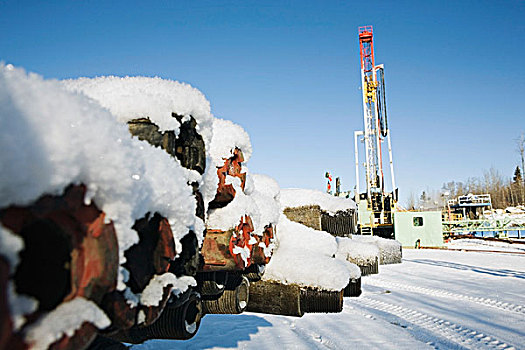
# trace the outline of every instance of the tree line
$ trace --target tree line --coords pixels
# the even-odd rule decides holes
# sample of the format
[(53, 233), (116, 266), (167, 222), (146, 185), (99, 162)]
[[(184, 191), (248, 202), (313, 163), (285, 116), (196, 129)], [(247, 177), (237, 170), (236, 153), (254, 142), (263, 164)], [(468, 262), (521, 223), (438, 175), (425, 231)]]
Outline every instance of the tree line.
[(493, 208), (505, 208), (510, 206), (525, 205), (525, 180), (523, 175), (523, 171), (525, 167), (525, 133), (522, 133), (520, 137), (516, 139), (516, 151), (520, 154), (521, 166), (516, 166), (512, 178), (506, 178), (499, 173), (496, 169), (492, 168), (488, 171), (485, 171), (481, 178), (470, 178), (465, 183), (452, 181), (444, 184), (442, 190), (450, 192), (450, 198), (453, 198), (471, 193), (476, 194), (490, 194)]
[(512, 176), (508, 177), (503, 176), (499, 171), (493, 168), (484, 172), (482, 177), (473, 177), (464, 182), (449, 181), (443, 184), (441, 191), (430, 193), (423, 191), (420, 196), (416, 198), (412, 193), (407, 204), (407, 209), (418, 209), (423, 210), (434, 209), (438, 209), (445, 206), (447, 200), (470, 194), (491, 194), (492, 208), (506, 208), (512, 206), (525, 205), (525, 177), (523, 171), (525, 167), (525, 133), (522, 133), (520, 137), (516, 139), (517, 151), (520, 155), (521, 165), (516, 167)]
[(474, 194), (490, 194), (493, 208), (505, 208), (511, 206), (525, 205), (525, 185), (521, 170), (519, 166), (517, 166), (511, 179), (503, 176), (496, 169), (492, 168), (488, 171), (485, 171), (481, 178), (470, 178), (465, 182), (457, 182), (453, 181), (443, 184), (442, 191), (448, 194), (447, 198), (454, 198), (471, 193)]

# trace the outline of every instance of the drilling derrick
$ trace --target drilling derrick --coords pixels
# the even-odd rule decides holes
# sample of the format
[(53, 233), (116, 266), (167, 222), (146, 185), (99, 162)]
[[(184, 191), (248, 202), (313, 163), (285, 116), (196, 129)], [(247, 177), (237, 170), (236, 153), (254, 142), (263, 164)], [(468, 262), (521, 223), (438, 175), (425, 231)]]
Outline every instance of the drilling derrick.
[[(373, 35), (372, 26), (359, 27), (359, 37), (361, 69), (361, 79), (364, 125), (364, 130), (355, 132), (356, 190), (356, 201), (358, 205), (359, 226), (361, 234), (373, 234), (389, 238), (394, 238), (393, 221), (393, 213), (396, 207), (397, 197), (397, 190), (395, 186), (390, 137), (387, 121), (384, 75), (384, 65), (375, 66)], [(385, 140), (387, 141), (390, 166), (390, 177), (392, 181), (392, 192), (387, 192), (385, 188), (383, 168), (382, 149)], [(361, 193), (359, 189), (359, 170), (358, 139), (364, 143), (365, 160), (364, 165), (366, 183), (366, 192)]]

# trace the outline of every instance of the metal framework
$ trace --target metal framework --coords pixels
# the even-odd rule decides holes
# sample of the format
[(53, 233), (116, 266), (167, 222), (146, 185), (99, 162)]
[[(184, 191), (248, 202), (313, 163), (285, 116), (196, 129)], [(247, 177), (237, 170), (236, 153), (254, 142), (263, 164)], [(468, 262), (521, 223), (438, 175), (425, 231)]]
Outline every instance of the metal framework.
[[(493, 214), (491, 198), (490, 194), (479, 194), (481, 195), (468, 194), (447, 201), (447, 206), (448, 212), (444, 214), (444, 219), (442, 222), (442, 229), (445, 238), (458, 235), (475, 234), (494, 236), (502, 238), (509, 236), (509, 233), (516, 232), (519, 239), (525, 232), (525, 215), (514, 215), (510, 214), (503, 217)], [(479, 208), (482, 213), (477, 213)], [(471, 216), (472, 213), (476, 214)]]
[[(389, 131), (387, 121), (386, 103), (383, 65), (375, 65), (373, 34), (373, 26), (364, 26), (358, 28), (360, 50), (362, 95), (364, 130), (354, 132), (355, 148), (356, 176), (356, 192), (360, 195), (359, 188), (358, 138), (364, 142), (365, 156), (366, 198), (369, 210), (373, 212), (369, 224), (365, 224), (361, 219), (361, 227), (368, 226), (373, 229), (377, 225), (392, 225), (391, 210), (397, 199), (394, 193), (396, 188), (392, 158), (392, 151)], [(390, 166), (390, 172), (392, 183), (392, 193), (388, 195), (385, 191), (383, 168), (382, 149), (383, 141), (387, 141)], [(358, 201), (365, 198), (355, 196)]]
[(518, 218), (507, 217), (499, 219), (491, 218), (486, 218), (478, 220), (453, 220), (443, 221), (442, 224), (443, 233), (445, 238), (452, 236), (459, 235), (474, 234), (478, 233), (483, 236), (488, 235), (496, 236), (501, 238), (508, 237), (510, 232), (516, 232), (518, 237), (521, 238), (525, 233), (525, 226), (523, 218)]
[(492, 206), (490, 194), (484, 194), (480, 195), (472, 195), (460, 196), (457, 198), (448, 200), (447, 204), (449, 208), (455, 207), (472, 206), (480, 207), (485, 206), (491, 207)]

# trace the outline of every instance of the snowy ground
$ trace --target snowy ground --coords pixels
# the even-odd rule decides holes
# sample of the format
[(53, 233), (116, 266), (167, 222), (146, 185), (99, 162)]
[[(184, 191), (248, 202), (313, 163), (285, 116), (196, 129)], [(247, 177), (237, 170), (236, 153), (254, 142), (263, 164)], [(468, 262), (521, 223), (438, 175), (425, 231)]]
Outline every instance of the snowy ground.
[(132, 350), (157, 349), (390, 349), (525, 349), (525, 255), (479, 252), (470, 252), (435, 250), (404, 250), (403, 264), (380, 266), (380, 275), (363, 277), (363, 294), (358, 298), (346, 298), (343, 312), (339, 314), (308, 314), (301, 318), (247, 313), (240, 315), (209, 315), (204, 318), (198, 335), (189, 341), (151, 341), (139, 346), (134, 346)]

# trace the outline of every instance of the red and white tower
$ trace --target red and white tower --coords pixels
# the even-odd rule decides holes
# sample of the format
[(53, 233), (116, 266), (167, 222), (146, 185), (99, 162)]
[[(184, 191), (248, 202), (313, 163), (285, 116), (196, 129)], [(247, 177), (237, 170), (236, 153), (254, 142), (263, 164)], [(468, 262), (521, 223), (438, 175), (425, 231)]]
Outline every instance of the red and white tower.
[[(387, 122), (384, 75), (384, 65), (375, 65), (373, 34), (373, 26), (363, 26), (358, 29), (360, 53), (364, 130), (355, 132), (356, 181), (356, 192), (359, 196), (356, 201), (366, 200), (369, 216), (362, 213), (366, 210), (361, 209), (360, 222), (362, 227), (369, 226), (371, 230), (379, 225), (391, 225), (391, 213), (397, 199), (395, 193), (395, 181), (393, 167), (390, 137)], [(365, 150), (365, 160), (366, 194), (360, 194), (359, 185), (358, 137), (363, 139)], [(392, 193), (385, 193), (382, 152), (383, 141), (387, 141), (388, 147), (392, 185)]]

